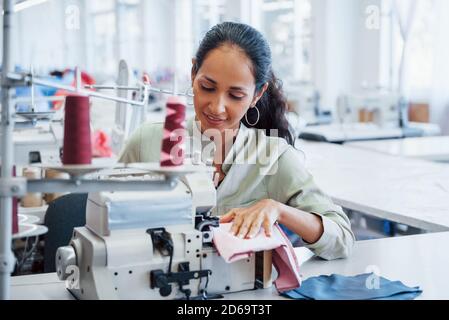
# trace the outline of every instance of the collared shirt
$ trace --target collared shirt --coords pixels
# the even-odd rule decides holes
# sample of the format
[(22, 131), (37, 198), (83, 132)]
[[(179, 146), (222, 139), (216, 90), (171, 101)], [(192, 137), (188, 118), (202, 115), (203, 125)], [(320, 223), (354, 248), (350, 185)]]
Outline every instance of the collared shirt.
[[(250, 129), (241, 124), (233, 145), (225, 157), (222, 167), (225, 176), (217, 190), (217, 205), (212, 213), (222, 215), (234, 208), (247, 207), (263, 199), (272, 199), (298, 209), (318, 215), (322, 218), (324, 232), (317, 242), (305, 245), (317, 255), (328, 260), (347, 257), (351, 254), (355, 238), (350, 226), (350, 222), (345, 212), (317, 187), (312, 176), (305, 168), (302, 154), (283, 139), (265, 135), (264, 130)], [(159, 162), (161, 149), (163, 130), (163, 123), (142, 124), (132, 136), (119, 157), (119, 161), (124, 163), (143, 162)], [(187, 134), (190, 139), (186, 153), (201, 152), (202, 161), (207, 161), (210, 156), (210, 152), (204, 152), (205, 149), (211, 151), (210, 140), (199, 133), (197, 123), (192, 119), (187, 122)]]

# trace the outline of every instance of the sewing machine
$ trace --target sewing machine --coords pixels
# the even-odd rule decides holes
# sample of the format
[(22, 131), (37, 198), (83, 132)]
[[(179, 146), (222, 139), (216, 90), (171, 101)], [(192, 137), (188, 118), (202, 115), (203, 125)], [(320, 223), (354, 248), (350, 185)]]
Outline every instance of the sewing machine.
[(56, 268), (59, 278), (66, 281), (68, 289), (77, 299), (172, 299), (202, 297), (211, 297), (225, 293), (254, 289), (256, 285), (256, 260), (260, 261), (259, 256), (228, 264), (217, 253), (212, 244), (212, 226), (218, 226), (218, 217), (212, 216), (211, 211), (216, 205), (216, 191), (209, 173), (197, 172), (183, 175), (174, 189), (166, 191), (122, 192), (102, 192), (89, 194), (86, 210), (86, 226), (75, 228), (69, 245), (58, 249), (56, 256)]
[(408, 122), (408, 105), (399, 95), (395, 93), (375, 91), (370, 91), (365, 93), (357, 95), (343, 95), (338, 98), (336, 111), (338, 123), (324, 125), (312, 126), (304, 128), (299, 135), (300, 139), (338, 143), (342, 143), (350, 141), (376, 140), (379, 139), (395, 139), (409, 137), (417, 137), (433, 135), (438, 135), (440, 130), (438, 125)]
[[(288, 108), (290, 113), (293, 113), (299, 116), (305, 124), (310, 125), (328, 123), (330, 122), (329, 111), (322, 110), (321, 103), (321, 98), (317, 89), (309, 83), (294, 81), (289, 81), (284, 88), (284, 91), (287, 97), (288, 103)], [(294, 122), (291, 126), (295, 127)]]
[(373, 123), (381, 127), (385, 127), (394, 128), (399, 127), (403, 120), (401, 116), (401, 110), (402, 106), (400, 97), (398, 94), (390, 93), (382, 93), (376, 91), (358, 95), (344, 95), (339, 97), (337, 104), (337, 113), (340, 123), (354, 123), (358, 122), (365, 123)]
[(24, 126), (16, 125), (13, 135), (14, 149), (14, 157), (16, 165), (28, 165), (31, 163), (53, 163), (58, 161), (63, 138), (63, 126), (61, 122), (51, 122), (40, 122), (34, 126)]

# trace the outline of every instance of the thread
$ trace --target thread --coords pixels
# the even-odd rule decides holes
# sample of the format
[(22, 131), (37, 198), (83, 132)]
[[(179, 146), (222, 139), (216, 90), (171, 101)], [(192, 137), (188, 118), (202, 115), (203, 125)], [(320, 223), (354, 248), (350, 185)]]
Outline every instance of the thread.
[(163, 137), (160, 162), (161, 167), (170, 167), (183, 165), (184, 161), (185, 149), (184, 140), (185, 142), (185, 118), (186, 106), (184, 101), (178, 97), (171, 97), (167, 100), (166, 107), (166, 117), (164, 127)]
[(92, 158), (90, 123), (90, 110), (89, 99), (87, 96), (71, 95), (66, 97), (65, 104), (64, 141), (63, 147), (62, 162), (64, 164), (91, 164)]

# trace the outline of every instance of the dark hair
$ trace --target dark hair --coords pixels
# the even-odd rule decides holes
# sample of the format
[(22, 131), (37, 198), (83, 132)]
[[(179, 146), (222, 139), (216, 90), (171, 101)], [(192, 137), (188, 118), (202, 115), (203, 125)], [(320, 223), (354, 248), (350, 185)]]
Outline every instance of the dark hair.
[[(270, 135), (270, 129), (277, 129), (278, 136), (284, 138), (289, 144), (294, 145), (294, 139), (289, 129), (289, 124), (285, 115), (287, 108), (287, 102), (282, 91), (282, 82), (276, 78), (272, 70), (272, 66), (271, 51), (268, 43), (261, 33), (249, 25), (231, 22), (224, 22), (215, 26), (207, 32), (205, 36), (201, 42), (196, 54), (196, 62), (192, 68), (192, 73), (196, 74), (201, 66), (208, 53), (212, 50), (226, 44), (235, 45), (242, 49), (252, 62), (256, 86), (256, 92), (260, 91), (266, 82), (269, 84), (268, 88), (256, 105), (260, 113), (260, 118), (256, 125), (252, 126), (246, 121), (245, 117), (241, 120), (245, 126), (260, 129), (264, 129), (267, 135)], [(254, 123), (257, 118), (257, 112), (249, 110), (247, 115), (249, 122)]]

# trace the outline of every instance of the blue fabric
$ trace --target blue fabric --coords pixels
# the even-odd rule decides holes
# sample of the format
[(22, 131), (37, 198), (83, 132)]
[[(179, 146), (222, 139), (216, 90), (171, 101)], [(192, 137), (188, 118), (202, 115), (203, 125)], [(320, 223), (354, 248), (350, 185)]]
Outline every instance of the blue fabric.
[[(419, 287), (408, 287), (399, 281), (391, 281), (382, 277), (377, 276), (372, 273), (368, 273), (350, 277), (335, 274), (328, 276), (321, 276), (309, 278), (303, 281), (300, 288), (283, 293), (282, 295), (293, 299), (308, 300), (411, 300), (419, 296), (422, 292)], [(378, 277), (379, 282), (377, 286), (373, 285), (372, 277)]]
[[(52, 106), (51, 102), (39, 101), (41, 102), (35, 102), (34, 109), (35, 112), (45, 112), (50, 111)], [(26, 86), (22, 87), (15, 87), (16, 97), (31, 97), (31, 87)], [(27, 102), (17, 103), (16, 108), (16, 112), (31, 112), (31, 101)], [(36, 98), (50, 95), (54, 94), (46, 94), (45, 90), (46, 86), (35, 86), (34, 90), (34, 94)], [(15, 66), (15, 72), (22, 72), (25, 70), (19, 66)], [(49, 77), (44, 79), (49, 80)]]
[[(51, 110), (51, 103), (49, 102), (41, 101), (39, 102), (35, 102), (34, 109), (35, 112), (46, 112), (50, 110)], [(31, 87), (16, 87), (16, 96), (19, 97), (31, 97)], [(16, 108), (16, 112), (31, 112), (31, 99), (30, 102), (25, 102), (17, 103)], [(42, 97), (44, 96), (39, 86), (36, 86), (34, 92), (36, 98)]]
[(295, 233), (290, 230), (282, 224), (279, 224), (279, 225), (290, 241), (293, 245), (295, 247), (301, 246), (301, 243), (298, 243), (299, 239), (300, 240), (302, 239)]

